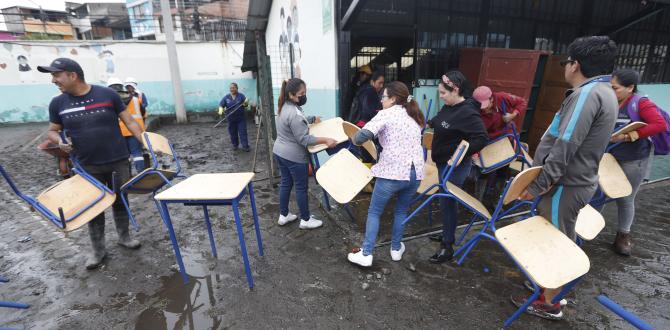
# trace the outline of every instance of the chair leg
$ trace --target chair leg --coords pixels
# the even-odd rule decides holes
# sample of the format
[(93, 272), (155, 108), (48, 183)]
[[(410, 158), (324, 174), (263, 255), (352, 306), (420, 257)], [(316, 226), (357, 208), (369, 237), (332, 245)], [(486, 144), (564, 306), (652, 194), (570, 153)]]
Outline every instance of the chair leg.
[(250, 182), (248, 185), (249, 195), (252, 211), (257, 242), (259, 250), (259, 255), (262, 256), (264, 255), (262, 239), (259, 224), (257, 212), (253, 187), (253, 184)]
[(22, 303), (13, 302), (5, 301), (0, 301), (0, 307), (12, 308), (21, 309), (26, 309), (30, 307), (30, 305)]
[(580, 282), (583, 276), (578, 278), (563, 286), (561, 290), (558, 295), (557, 295), (553, 298), (551, 303), (554, 304), (558, 302), (570, 291)]
[(513, 314), (513, 315), (504, 322), (504, 327), (506, 328), (510, 326), (512, 322), (513, 322), (521, 316), (526, 310), (529, 305), (539, 297), (541, 291), (539, 287), (533, 282), (531, 281), (535, 289), (533, 294), (529, 297), (527, 298), (525, 303), (518, 308)]
[(418, 212), (433, 200), (439, 194), (435, 194), (430, 196), (423, 202), (408, 216), (403, 220), (403, 225), (406, 225), (409, 220), (413, 218)]
[(253, 279), (250, 268), (244, 235), (239, 213), (237, 200), (234, 200), (232, 206), (233, 210), (235, 219), (238, 236), (239, 239), (241, 252), (245, 269), (246, 275), (250, 289), (252, 289), (254, 285)]
[(136, 220), (129, 206), (129, 204), (125, 196), (123, 189), (120, 193), (121, 199), (124, 206), (125, 207), (129, 217), (131, 223), (136, 232), (140, 231), (139, 230), (139, 225)]
[(464, 229), (459, 238), (456, 242), (455, 245), (460, 245), (464, 239), (466, 235), (474, 223), (477, 217), (477, 215), (473, 215), (467, 227)]
[(189, 279), (185, 269), (179, 247), (174, 230), (168, 210), (167, 203), (161, 201), (160, 204), (161, 215), (164, 223), (167, 229), (173, 248), (182, 277), (185, 285), (189, 282)]
[(203, 205), (204, 219), (206, 224), (211, 247), (212, 253), (215, 258), (218, 258), (215, 242), (211, 226), (211, 222), (209, 216), (208, 209), (206, 205)]

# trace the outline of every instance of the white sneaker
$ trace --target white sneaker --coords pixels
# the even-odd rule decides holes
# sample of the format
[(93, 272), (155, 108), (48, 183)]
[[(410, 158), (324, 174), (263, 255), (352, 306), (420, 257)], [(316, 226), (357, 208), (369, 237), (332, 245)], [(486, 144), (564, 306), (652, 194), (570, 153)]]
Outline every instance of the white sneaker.
[(404, 243), (401, 242), (401, 246), (399, 250), (394, 250), (391, 248), (390, 252), (392, 260), (395, 261), (399, 261), (402, 259), (402, 255), (403, 255), (405, 251), (405, 247)]
[(367, 256), (363, 255), (363, 252), (360, 248), (357, 252), (353, 252), (348, 254), (348, 260), (352, 263), (359, 265), (359, 266), (368, 267), (372, 265), (373, 258), (372, 254)]
[(289, 212), (286, 216), (282, 216), (281, 213), (278, 220), (278, 224), (281, 226), (296, 220), (297, 218), (297, 216)]
[(314, 229), (322, 226), (323, 222), (322, 221), (317, 219), (312, 216), (311, 215), (308, 221), (301, 219), (299, 227), (301, 229)]

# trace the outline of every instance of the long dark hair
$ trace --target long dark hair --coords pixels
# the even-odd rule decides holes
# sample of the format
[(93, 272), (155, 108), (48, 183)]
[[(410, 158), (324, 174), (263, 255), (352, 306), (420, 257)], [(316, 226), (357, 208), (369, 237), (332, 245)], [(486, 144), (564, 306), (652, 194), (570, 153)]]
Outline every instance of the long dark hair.
[(440, 84), (448, 91), (453, 91), (454, 87), (458, 87), (459, 95), (465, 97), (471, 97), (472, 95), (473, 89), (470, 83), (464, 75), (464, 74), (457, 70), (447, 72), (444, 76), (448, 77), (448, 80), (453, 86), (448, 83), (444, 81), (444, 77), (440, 79)]
[(395, 97), (396, 100), (395, 104), (403, 106), (406, 110), (407, 114), (422, 128), (425, 124), (425, 119), (423, 113), (420, 111), (418, 103), (413, 99), (407, 103), (408, 96), (410, 95), (407, 87), (403, 82), (395, 81), (390, 83), (385, 87), (386, 91), (388, 97)]
[(616, 78), (620, 85), (627, 87), (633, 86), (633, 93), (638, 93), (638, 87), (640, 76), (638, 72), (632, 69), (625, 68), (623, 69), (618, 69), (612, 73), (612, 78)]
[(289, 101), (289, 93), (297, 94), (301, 87), (306, 86), (305, 82), (299, 78), (293, 78), (283, 81), (278, 99), (278, 114), (280, 114), (283, 106), (288, 99)]

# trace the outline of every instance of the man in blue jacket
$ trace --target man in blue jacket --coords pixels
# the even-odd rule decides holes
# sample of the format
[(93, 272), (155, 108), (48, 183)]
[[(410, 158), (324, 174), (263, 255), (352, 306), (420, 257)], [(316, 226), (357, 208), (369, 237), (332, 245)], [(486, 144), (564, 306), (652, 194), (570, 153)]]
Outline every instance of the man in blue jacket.
[(247, 152), (250, 151), (248, 140), (245, 114), (245, 110), (248, 106), (248, 101), (244, 95), (238, 92), (238, 85), (235, 83), (230, 83), (230, 94), (228, 94), (220, 101), (219, 108), (219, 115), (223, 115), (224, 113), (228, 121), (228, 130), (233, 148), (236, 151), (241, 141), (241, 149)]

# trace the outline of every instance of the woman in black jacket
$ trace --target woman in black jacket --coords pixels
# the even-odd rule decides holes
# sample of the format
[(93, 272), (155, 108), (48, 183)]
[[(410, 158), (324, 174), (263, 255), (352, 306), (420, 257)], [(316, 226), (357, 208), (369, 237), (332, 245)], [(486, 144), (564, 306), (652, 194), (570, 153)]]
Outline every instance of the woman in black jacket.
[[(452, 157), (462, 139), (470, 144), (462, 163), (454, 169), (449, 179), (452, 184), (461, 187), (469, 174), (472, 166), (470, 156), (479, 151), (487, 144), (488, 138), (486, 129), (479, 113), (480, 104), (471, 97), (472, 90), (468, 81), (460, 71), (451, 71), (442, 76), (438, 89), (440, 98), (445, 104), (436, 115), (429, 121), (429, 125), (434, 129), (434, 136), (432, 144), (432, 159), (437, 165), (441, 177), (445, 172), (448, 160)], [(449, 260), (453, 257), (453, 245), (455, 241), (455, 232), (457, 221), (457, 203), (452, 199), (440, 198), (439, 202), (443, 223), (443, 228), (441, 248), (428, 260), (433, 263), (442, 263)]]

